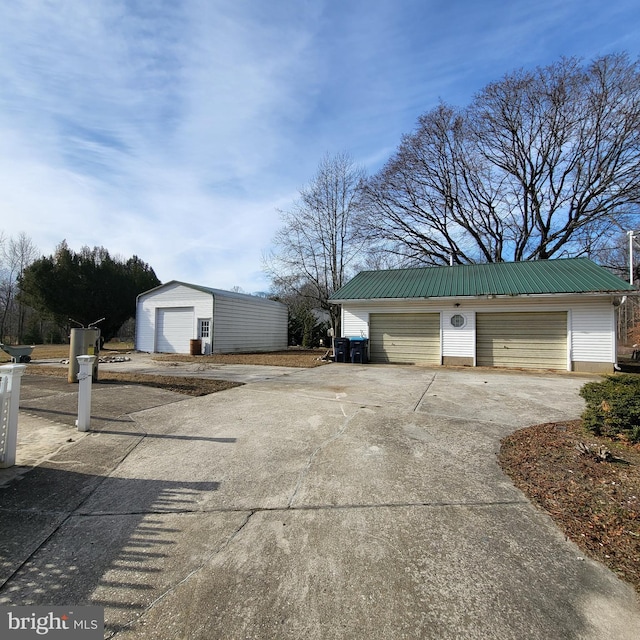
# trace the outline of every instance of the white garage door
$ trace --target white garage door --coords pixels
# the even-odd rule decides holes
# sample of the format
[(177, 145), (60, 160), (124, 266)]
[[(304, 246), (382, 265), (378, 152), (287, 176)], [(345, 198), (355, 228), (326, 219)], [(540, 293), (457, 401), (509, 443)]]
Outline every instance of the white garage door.
[(193, 307), (182, 307), (180, 308), (161, 308), (157, 309), (155, 351), (163, 353), (189, 353), (190, 349), (190, 341), (194, 336), (194, 311)]
[(440, 315), (436, 313), (381, 313), (370, 315), (370, 358), (373, 363), (440, 364)]
[(478, 366), (490, 366), (520, 368), (567, 369), (567, 312), (551, 312), (511, 313), (478, 313), (476, 317), (477, 345), (476, 357)]

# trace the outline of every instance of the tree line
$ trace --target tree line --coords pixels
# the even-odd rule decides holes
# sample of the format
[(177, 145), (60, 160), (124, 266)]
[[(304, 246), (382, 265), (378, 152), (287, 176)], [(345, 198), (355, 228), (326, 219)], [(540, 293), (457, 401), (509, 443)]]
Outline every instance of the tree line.
[(22, 232), (16, 239), (0, 235), (0, 341), (7, 343), (23, 343), (66, 342), (71, 326), (86, 326), (97, 321), (104, 342), (114, 338), (127, 320), (134, 317), (137, 294), (161, 284), (152, 268), (135, 255), (127, 259), (112, 256), (105, 247), (84, 247), (78, 252), (71, 250), (65, 241), (61, 242), (52, 255), (38, 257), (38, 250), (27, 235)]
[(640, 221), (640, 66), (625, 54), (610, 54), (585, 63), (575, 58), (564, 58), (548, 66), (512, 72), (482, 89), (466, 108), (443, 103), (419, 116), (415, 130), (403, 136), (396, 151), (378, 172), (368, 177), (345, 152), (323, 158), (311, 183), (302, 188), (293, 209), (281, 212), (281, 227), (264, 262), (275, 289), (282, 297), (293, 296), (314, 308), (323, 309), (335, 328), (340, 320), (327, 298), (359, 270), (369, 268), (532, 260), (586, 256), (625, 275), (625, 230), (637, 229)]

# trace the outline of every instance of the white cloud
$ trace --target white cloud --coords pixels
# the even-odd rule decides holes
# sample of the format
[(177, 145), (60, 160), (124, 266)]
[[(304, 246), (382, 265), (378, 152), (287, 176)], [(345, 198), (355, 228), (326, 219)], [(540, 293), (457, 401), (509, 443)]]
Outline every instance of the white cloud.
[(638, 54), (637, 33), (640, 20), (632, 3), (612, 0), (604, 7), (596, 0), (521, 2), (446, 3), (420, 0), (383, 0), (238, 2), (208, 0), (141, 2), (106, 0), (90, 2), (15, 0), (0, 7), (0, 176), (1, 230), (12, 236), (23, 230), (48, 254), (65, 237), (72, 248), (98, 244), (124, 256), (135, 253), (151, 264), (163, 280), (180, 279), (218, 287), (240, 286), (249, 291), (267, 288), (260, 259), (278, 226), (277, 208), (288, 208), (302, 185), (311, 178), (323, 153), (346, 150), (372, 171), (381, 166), (420, 115), (441, 100), (464, 105), (478, 89), (516, 67), (550, 63), (561, 54), (592, 56), (622, 44)]

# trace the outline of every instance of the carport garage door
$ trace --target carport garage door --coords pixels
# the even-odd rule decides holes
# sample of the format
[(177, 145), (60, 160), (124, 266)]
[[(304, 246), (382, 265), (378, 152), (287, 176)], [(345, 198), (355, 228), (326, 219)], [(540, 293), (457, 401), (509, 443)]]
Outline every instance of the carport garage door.
[(370, 314), (370, 358), (373, 363), (440, 364), (440, 315), (436, 313), (413, 313), (409, 314), (399, 313)]
[(476, 317), (477, 345), (476, 359), (478, 366), (487, 366), (525, 368), (567, 369), (567, 312), (551, 312), (511, 313), (478, 313)]
[(191, 307), (183, 308), (157, 308), (156, 336), (156, 351), (166, 353), (189, 353), (190, 339), (194, 337), (194, 309)]

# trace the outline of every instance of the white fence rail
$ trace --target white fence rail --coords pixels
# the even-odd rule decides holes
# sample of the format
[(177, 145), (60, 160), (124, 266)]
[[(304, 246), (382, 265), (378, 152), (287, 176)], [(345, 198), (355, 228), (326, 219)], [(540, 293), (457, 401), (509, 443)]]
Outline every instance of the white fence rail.
[(14, 466), (16, 458), (18, 415), (21, 377), (27, 367), (24, 365), (13, 364), (0, 366), (0, 468)]

